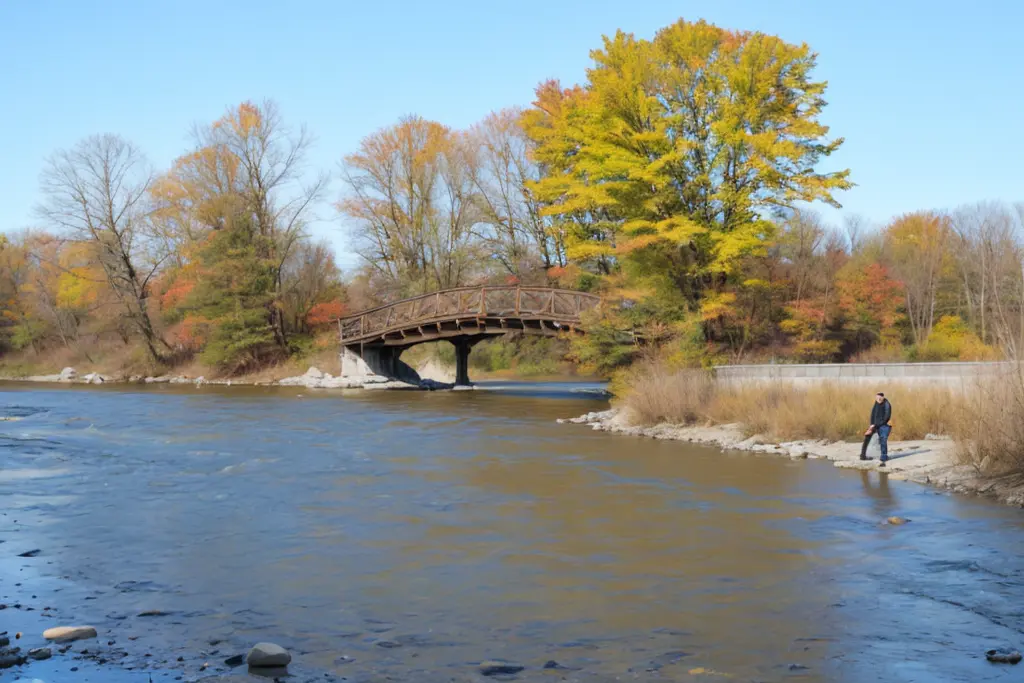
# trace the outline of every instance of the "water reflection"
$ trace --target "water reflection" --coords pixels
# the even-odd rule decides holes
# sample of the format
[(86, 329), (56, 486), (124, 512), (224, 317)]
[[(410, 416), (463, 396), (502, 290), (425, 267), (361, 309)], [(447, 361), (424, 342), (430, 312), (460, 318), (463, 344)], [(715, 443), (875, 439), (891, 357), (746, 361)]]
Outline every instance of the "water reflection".
[(882, 473), (872, 473), (865, 470), (859, 470), (862, 486), (871, 501), (873, 510), (876, 517), (884, 519), (894, 514), (896, 506), (889, 484), (888, 474)]

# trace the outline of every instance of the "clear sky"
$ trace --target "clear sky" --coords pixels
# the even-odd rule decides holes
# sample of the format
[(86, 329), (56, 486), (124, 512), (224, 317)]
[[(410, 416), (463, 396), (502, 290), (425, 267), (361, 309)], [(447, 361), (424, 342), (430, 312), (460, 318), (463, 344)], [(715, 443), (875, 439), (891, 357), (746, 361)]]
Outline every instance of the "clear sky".
[[(1024, 201), (1024, 3), (1016, 0), (814, 2), (810, 1), (526, 0), (493, 3), (479, 0), (286, 0), (179, 0), (160, 2), (140, 0), (0, 0), (0, 231), (32, 226), (40, 171), (47, 155), (92, 133), (116, 132), (136, 142), (159, 169), (186, 150), (191, 124), (217, 119), (227, 106), (249, 99), (274, 98), (289, 124), (306, 124), (317, 138), (310, 165), (335, 173), (341, 156), (354, 150), (363, 136), (412, 112), (454, 127), (466, 127), (497, 108), (530, 104), (533, 86), (549, 77), (579, 83), (601, 36), (620, 28), (645, 38), (680, 17), (707, 20), (725, 27), (770, 32), (792, 42), (808, 42), (820, 55), (817, 76), (830, 82), (825, 122), (847, 143), (828, 166), (851, 168), (858, 187), (840, 196), (843, 212), (821, 209), (825, 218), (838, 223), (845, 212), (861, 214), (877, 224), (901, 212), (987, 200)], [(336, 243), (342, 264), (349, 265), (343, 225), (325, 203), (313, 232)], [(330, 199), (342, 192), (335, 181)]]

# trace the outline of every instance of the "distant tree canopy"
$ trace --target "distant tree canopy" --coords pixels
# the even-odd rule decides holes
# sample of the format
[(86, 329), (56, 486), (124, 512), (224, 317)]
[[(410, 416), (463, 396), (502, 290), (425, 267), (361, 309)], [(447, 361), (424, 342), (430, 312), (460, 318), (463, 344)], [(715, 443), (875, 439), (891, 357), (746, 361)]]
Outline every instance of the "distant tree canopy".
[[(36, 357), (54, 354), (91, 361), (96, 353), (125, 355), (132, 362), (165, 367), (197, 359), (223, 373), (247, 372), (332, 341), (333, 323), (345, 312), (436, 289), (487, 283), (551, 284), (599, 293), (605, 303), (587, 322), (589, 334), (572, 342), (569, 356), (585, 369), (610, 375), (642, 355), (658, 354), (681, 366), (751, 360), (801, 361), (974, 359), (1024, 355), (1024, 205), (981, 204), (943, 212), (919, 206), (875, 229), (860, 217), (847, 215), (843, 229), (828, 225), (812, 210), (816, 201), (838, 208), (842, 191), (852, 187), (850, 172), (828, 164), (843, 142), (822, 123), (827, 84), (815, 76), (816, 53), (773, 36), (681, 20), (645, 39), (621, 31), (603, 39), (581, 84), (566, 86), (552, 80), (537, 85), (531, 106), (502, 109), (463, 131), (412, 114), (364, 137), (357, 149), (342, 155), (338, 175), (343, 189), (334, 204), (360, 265), (343, 277), (328, 243), (311, 240), (310, 229), (329, 177), (306, 168), (312, 138), (305, 129), (288, 127), (274, 102), (244, 102), (192, 131), (190, 146), (166, 169), (153, 171), (139, 148), (117, 135), (96, 135), (51, 156), (41, 177), (40, 227), (0, 238), (0, 350)], [(518, 345), (532, 354), (554, 353), (565, 344)], [(556, 367), (531, 356), (529, 367)]]

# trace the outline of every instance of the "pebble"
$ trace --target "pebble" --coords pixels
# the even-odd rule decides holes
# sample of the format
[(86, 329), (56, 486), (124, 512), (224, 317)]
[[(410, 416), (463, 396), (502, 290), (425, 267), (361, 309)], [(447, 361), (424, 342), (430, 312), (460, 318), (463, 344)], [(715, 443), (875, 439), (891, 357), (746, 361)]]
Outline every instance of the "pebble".
[(4, 647), (9, 646), (10, 642), (10, 641), (9, 637), (5, 636), (0, 636), (0, 647)]
[(52, 657), (52, 652), (50, 648), (36, 648), (30, 650), (28, 654), (29, 657), (34, 660), (44, 660), (48, 659)]
[(488, 660), (481, 663), (479, 667), (480, 673), (485, 676), (508, 675), (516, 674), (524, 670), (525, 666), (506, 662)]
[(291, 660), (291, 655), (281, 646), (271, 643), (257, 643), (248, 653), (246, 660), (250, 667), (255, 667), (259, 668), (268, 667), (280, 667), (287, 666)]
[(38, 556), (42, 551), (39, 549), (34, 549), (19, 554), (18, 557), (25, 558), (30, 558)]
[(907, 523), (911, 520), (897, 516), (891, 516), (887, 518), (886, 522), (891, 525), (902, 525)]
[(43, 633), (43, 637), (47, 640), (52, 640), (60, 642), (68, 642), (76, 640), (92, 638), (97, 637), (97, 632), (95, 628), (90, 626), (72, 626), (70, 627), (56, 627), (48, 629)]
[(245, 656), (240, 654), (239, 655), (235, 655), (224, 660), (225, 665), (233, 668), (240, 666), (245, 663)]

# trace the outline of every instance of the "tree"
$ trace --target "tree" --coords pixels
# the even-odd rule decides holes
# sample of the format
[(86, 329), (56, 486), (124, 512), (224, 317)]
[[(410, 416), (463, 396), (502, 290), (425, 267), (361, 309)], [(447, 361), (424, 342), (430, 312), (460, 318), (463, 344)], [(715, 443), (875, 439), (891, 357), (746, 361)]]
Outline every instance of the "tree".
[(902, 284), (891, 278), (885, 266), (874, 261), (863, 267), (858, 261), (851, 261), (838, 273), (837, 283), (840, 293), (839, 304), (845, 320), (844, 325), (856, 350), (861, 351), (878, 342), (894, 344), (899, 342), (898, 324), (903, 318), (902, 307), (904, 300), (904, 290)]
[(439, 124), (416, 117), (408, 117), (361, 140), (359, 151), (344, 158), (342, 173), (349, 192), (337, 205), (339, 212), (353, 221), (353, 243), (364, 264), (384, 281), (389, 291), (402, 296), (464, 285), (479, 263), (477, 246), (474, 242), (472, 228), (479, 223), (481, 202), (469, 171), (467, 144), (464, 137)]
[(470, 165), (470, 175), (481, 205), (481, 238), (493, 256), (509, 274), (519, 277), (525, 272), (565, 265), (564, 246), (558, 232), (550, 229), (548, 219), (541, 215), (542, 207), (531, 187), (540, 177), (540, 170), (530, 157), (531, 145), (520, 124), (521, 110), (507, 109), (490, 115), (470, 131), (467, 160)]
[(886, 248), (885, 257), (892, 267), (893, 275), (904, 284), (905, 308), (915, 343), (924, 345), (936, 321), (942, 284), (954, 278), (954, 263), (950, 249), (952, 233), (948, 218), (937, 214), (920, 212), (901, 216), (885, 229)]
[(565, 228), (568, 258), (604, 275), (609, 299), (626, 298), (617, 288), (673, 302), (677, 317), (699, 309), (709, 336), (722, 335), (740, 349), (767, 334), (765, 323), (775, 317), (776, 283), (746, 276), (741, 268), (765, 254), (777, 228), (772, 216), (791, 211), (799, 203), (821, 201), (838, 206), (833, 194), (851, 186), (846, 170), (819, 172), (818, 163), (838, 149), (843, 139), (828, 139), (828, 128), (819, 122), (826, 84), (812, 78), (816, 57), (806, 45), (792, 45), (766, 34), (727, 31), (704, 22), (680, 21), (661, 30), (650, 42), (619, 31), (591, 54), (594, 62), (584, 86), (565, 89), (553, 81), (540, 85), (533, 108), (523, 113), (522, 126), (535, 145), (534, 156), (544, 175), (532, 187), (547, 216)]
[[(191, 166), (203, 172), (190, 174), (195, 186), (204, 187), (211, 196), (199, 203), (200, 215), (215, 228), (226, 227), (229, 220), (245, 220), (249, 225), (234, 232), (235, 236), (251, 235), (258, 255), (270, 269), (275, 300), (280, 302), (284, 292), (283, 271), (286, 262), (302, 239), (316, 203), (326, 187), (327, 175), (319, 174), (306, 181), (304, 164), (312, 139), (304, 127), (293, 134), (284, 124), (276, 104), (268, 100), (258, 105), (248, 101), (230, 110), (210, 126), (198, 128), (194, 135), (201, 161)], [(275, 341), (282, 350), (287, 347), (287, 331), (282, 306), (276, 305), (267, 309)]]
[(834, 205), (833, 192), (850, 187), (847, 171), (817, 172), (817, 163), (840, 147), (842, 140), (827, 140), (828, 128), (819, 122), (826, 84), (810, 79), (817, 58), (806, 45), (794, 46), (770, 35), (727, 31), (706, 23), (680, 21), (660, 31), (651, 42), (620, 32), (604, 41), (603, 49), (594, 51), (586, 87), (563, 91), (552, 82), (540, 86), (534, 110), (524, 115), (524, 127), (537, 144), (537, 157), (549, 173), (534, 186), (539, 197), (549, 203), (546, 213), (590, 225), (590, 229), (577, 233), (577, 244), (569, 247), (571, 257), (597, 259), (603, 266), (638, 249), (658, 248), (675, 250), (680, 279), (694, 301), (722, 275), (732, 272), (742, 257), (761, 248), (773, 227), (764, 212), (820, 199)]
[(153, 257), (147, 231), (149, 212), (147, 193), (154, 178), (140, 151), (132, 144), (117, 135), (98, 135), (87, 138), (71, 149), (57, 152), (48, 161), (42, 177), (43, 202), (39, 208), (40, 215), (54, 228), (74, 240), (92, 244), (108, 284), (123, 308), (125, 317), (140, 335), (152, 360), (159, 361), (163, 358), (157, 347), (167, 347), (154, 328), (149, 309), (150, 285), (163, 260)]
[(276, 262), (267, 256), (269, 247), (251, 220), (243, 217), (235, 220), (227, 227), (210, 234), (197, 255), (200, 276), (181, 306), (188, 337), (197, 338), (203, 347), (201, 356), (204, 361), (230, 373), (235, 373), (256, 367), (283, 354), (275, 337), (274, 318), (270, 313), (275, 307)]

